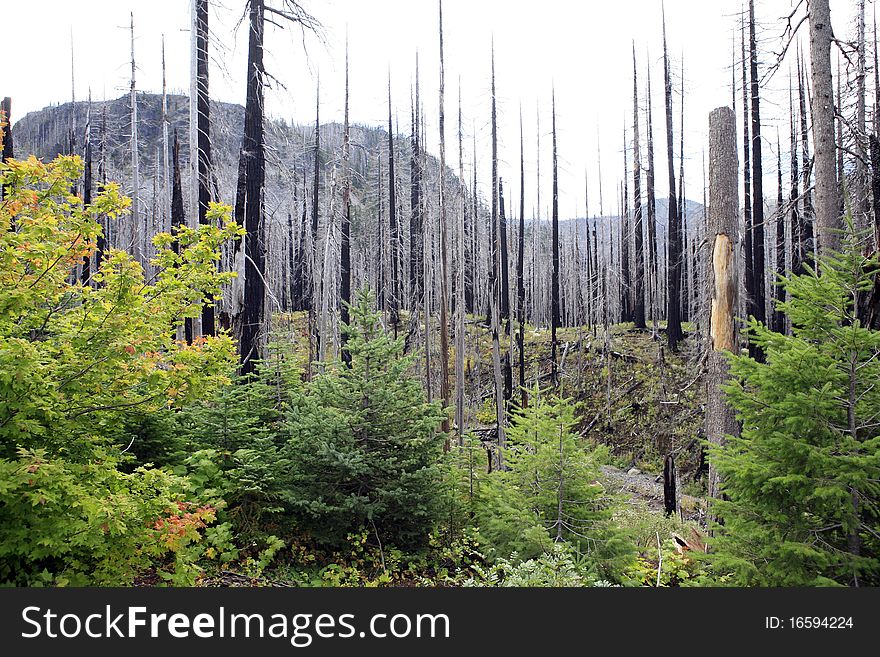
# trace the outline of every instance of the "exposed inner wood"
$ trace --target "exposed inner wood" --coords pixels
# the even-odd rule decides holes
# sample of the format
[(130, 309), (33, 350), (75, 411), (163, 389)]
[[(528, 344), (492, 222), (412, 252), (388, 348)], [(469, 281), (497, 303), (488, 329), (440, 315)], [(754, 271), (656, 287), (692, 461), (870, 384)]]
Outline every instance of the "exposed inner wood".
[(711, 307), (710, 333), (714, 350), (718, 351), (727, 350), (732, 351), (734, 346), (733, 306), (735, 299), (735, 276), (733, 264), (733, 252), (730, 237), (725, 233), (716, 234), (713, 252), (713, 266), (715, 281), (715, 287)]

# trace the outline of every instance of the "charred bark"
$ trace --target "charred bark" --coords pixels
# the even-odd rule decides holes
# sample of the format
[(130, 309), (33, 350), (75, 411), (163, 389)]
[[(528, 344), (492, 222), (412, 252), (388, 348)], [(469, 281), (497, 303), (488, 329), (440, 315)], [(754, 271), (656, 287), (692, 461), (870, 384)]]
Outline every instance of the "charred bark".
[[(204, 225), (210, 223), (207, 213), (211, 200), (211, 181), (212, 159), (210, 131), (209, 76), (208, 45), (209, 41), (208, 0), (195, 0), (196, 52), (196, 73), (197, 146), (198, 150), (197, 169), (198, 191), (198, 223)], [(202, 335), (216, 335), (215, 311), (212, 299), (208, 299), (202, 310), (201, 325)]]
[(663, 50), (666, 116), (667, 158), (669, 185), (668, 218), (667, 294), (667, 343), (671, 351), (677, 351), (678, 345), (682, 338), (680, 298), (681, 282), (681, 225), (677, 210), (673, 147), (672, 88), (668, 52), (666, 40), (665, 17), (664, 12), (663, 23)]
[(264, 0), (250, 0), (247, 90), (244, 136), (242, 150), (245, 166), (244, 224), (246, 232), (245, 239), (245, 263), (244, 298), (240, 341), (241, 373), (247, 375), (253, 373), (257, 362), (262, 356), (262, 342), (265, 326), (265, 229), (263, 211), (263, 198), (265, 171), (264, 132), (264, 82), (265, 70), (263, 60), (264, 17), (265, 5)]

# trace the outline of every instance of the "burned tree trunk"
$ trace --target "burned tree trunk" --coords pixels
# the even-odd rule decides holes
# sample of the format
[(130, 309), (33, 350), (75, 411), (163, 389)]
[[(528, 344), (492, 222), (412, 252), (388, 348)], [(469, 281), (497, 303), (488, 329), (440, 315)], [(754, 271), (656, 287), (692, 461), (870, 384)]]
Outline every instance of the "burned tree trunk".
[(560, 325), (560, 307), (559, 286), (560, 282), (559, 233), (558, 186), (557, 143), (555, 101), (555, 90), (552, 97), (552, 200), (551, 239), (552, 259), (551, 292), (551, 376), (553, 387), (559, 387), (559, 372), (557, 358), (558, 347), (557, 342), (557, 329)]
[(744, 164), (743, 176), (744, 186), (743, 215), (744, 253), (744, 272), (745, 304), (746, 317), (755, 316), (754, 273), (753, 230), (751, 176), (751, 143), (750, 134), (748, 76), (744, 18), (741, 19), (742, 91), (743, 150)]
[(620, 293), (621, 315), (621, 322), (632, 322), (632, 292), (630, 262), (630, 233), (628, 187), (629, 172), (627, 168), (626, 147), (626, 127), (624, 122), (623, 150), (624, 168), (623, 173), (620, 217), (621, 221), (620, 242), (620, 276), (621, 288)]
[[(711, 445), (723, 445), (726, 435), (737, 435), (738, 427), (733, 410), (729, 405), (720, 386), (728, 379), (728, 364), (725, 352), (734, 352), (738, 350), (734, 317), (736, 313), (738, 281), (736, 262), (737, 253), (738, 171), (736, 136), (736, 118), (732, 109), (724, 107), (715, 110), (710, 114), (709, 207), (707, 238), (712, 246), (711, 259), (706, 269), (707, 279), (707, 291), (711, 299), (709, 326), (710, 343), (707, 364), (708, 379), (707, 384), (706, 435)], [(710, 460), (709, 483), (709, 496), (719, 497), (719, 475)]]
[(388, 91), (388, 154), (389, 160), (389, 227), (391, 247), (390, 252), (390, 283), (387, 297), (391, 323), (396, 332), (399, 323), (400, 281), (399, 261), (400, 235), (397, 213), (395, 161), (394, 152), (394, 135), (392, 121), (391, 90), (390, 74), (389, 72)]
[[(880, 140), (874, 132), (868, 135), (871, 162), (871, 185), (873, 201), (874, 232), (874, 241), (872, 245), (875, 253), (880, 249)], [(880, 329), (880, 276), (875, 272), (872, 288), (861, 293), (859, 316), (864, 325), (874, 330)]]
[(595, 306), (593, 273), (592, 260), (592, 249), (590, 237), (590, 217), (588, 193), (588, 181), (587, 172), (585, 168), (585, 229), (586, 237), (584, 253), (585, 253), (585, 263), (584, 272), (586, 276), (586, 285), (585, 296), (586, 294), (585, 314), (586, 322), (596, 336), (596, 324), (594, 321), (594, 314)]
[[(465, 241), (464, 266), (464, 303), (465, 313), (475, 313), (475, 300), (476, 270), (478, 262), (476, 245), (477, 225), (477, 212), (470, 213), (471, 204), (468, 198), (465, 183), (463, 167), (460, 171), (460, 179), (464, 196), (462, 210)], [(476, 185), (471, 192), (476, 200)], [(476, 170), (476, 162), (472, 166)]]
[(681, 69), (681, 88), (679, 149), (678, 210), (678, 218), (680, 226), (682, 271), (680, 276), (681, 286), (681, 320), (686, 322), (691, 320), (689, 303), (690, 299), (691, 270), (690, 253), (689, 235), (685, 199), (684, 139), (685, 114), (684, 68), (682, 60)]
[[(12, 128), (11, 110), (12, 102), (11, 97), (4, 97), (0, 106), (0, 114), (2, 114), (2, 119), (0, 119), (0, 143), (2, 143), (2, 150), (0, 150), (0, 161), (4, 162), (14, 157), (14, 146)], [(1, 195), (3, 190), (0, 190)]]
[[(5, 162), (14, 157), (11, 111), (12, 102), (10, 97), (4, 97), (0, 103), (0, 162)], [(4, 187), (0, 184), (0, 201), (2, 201), (5, 193)]]
[(799, 182), (800, 174), (798, 162), (798, 140), (797, 123), (792, 94), (791, 86), (789, 92), (790, 118), (790, 207), (791, 212), (790, 225), (790, 265), (792, 274), (803, 274), (802, 265), (804, 258), (804, 246), (801, 225), (802, 221), (798, 211), (799, 195)]
[(877, 134), (872, 133), (869, 137), (869, 142), (871, 161), (871, 182), (873, 206), (872, 210), (874, 219), (874, 249), (880, 249), (880, 139)]
[[(840, 216), (844, 216), (846, 212), (846, 173), (844, 161), (844, 148), (841, 147), (836, 149), (836, 163), (838, 198), (839, 204), (838, 211)], [(846, 121), (843, 108), (844, 104), (841, 87), (841, 76), (839, 57), (837, 62), (836, 99), (835, 109), (836, 121), (836, 132), (837, 144), (844, 145), (844, 124)]]
[(668, 216), (667, 293), (667, 343), (671, 351), (676, 351), (682, 338), (680, 293), (681, 287), (681, 225), (677, 209), (673, 148), (672, 89), (666, 35), (664, 13), (663, 24), (663, 50), (666, 116), (667, 158), (669, 185)]
[(416, 60), (415, 85), (415, 98), (412, 110), (412, 127), (410, 173), (410, 205), (411, 209), (409, 239), (410, 243), (410, 273), (409, 282), (410, 312), (416, 317), (421, 308), (423, 299), (423, 243), (421, 197), (421, 160), (419, 126), (420, 122), (419, 109), (419, 85), (418, 56)]
[(809, 20), (810, 52), (812, 79), (812, 117), (815, 171), (815, 207), (816, 229), (820, 256), (839, 247), (839, 236), (835, 231), (842, 227), (838, 211), (838, 193), (836, 181), (833, 86), (830, 53), (833, 37), (830, 13), (829, 0), (809, 0)]
[[(295, 305), (292, 310), (307, 310), (306, 299), (308, 294), (307, 289), (308, 273), (309, 269), (308, 230), (307, 176), (304, 165), (302, 177), (301, 202), (294, 205), (301, 209), (298, 225), (298, 234), (296, 254), (296, 260), (291, 263), (295, 270), (292, 293)], [(303, 142), (305, 147), (305, 138)]]
[(510, 335), (510, 301), (509, 278), (509, 259), (507, 218), (503, 188), (503, 180), (499, 180), (499, 244), (500, 248), (499, 259), (499, 264), (501, 283), (501, 295), (500, 316), (504, 329), (505, 335)]
[[(203, 225), (209, 223), (207, 213), (211, 198), (211, 174), (212, 160), (210, 134), (209, 77), (208, 46), (209, 41), (208, 22), (208, 0), (195, 0), (196, 56), (195, 87), (196, 92), (197, 140), (198, 222)], [(209, 299), (202, 310), (201, 331), (203, 335), (216, 335), (215, 310)]]
[(638, 84), (637, 67), (634, 42), (633, 44), (633, 222), (635, 266), (632, 279), (633, 285), (633, 320), (635, 328), (640, 329), (646, 328), (646, 319), (644, 285), (645, 276), (642, 215), (640, 146), (639, 123)]
[(170, 221), (174, 240), (174, 252), (179, 254), (179, 243), (177, 239), (177, 232), (186, 225), (185, 213), (183, 199), (179, 158), (179, 152), (180, 148), (177, 131), (175, 129), (172, 150), (172, 165), (173, 169), (172, 180), (171, 215)]
[[(497, 442), (498, 453), (497, 464), (499, 469), (503, 467), (503, 452), (506, 446), (505, 428), (506, 412), (502, 374), (499, 333), (500, 329), (500, 277), (496, 275), (492, 280), (490, 291), (491, 324), (493, 368), (496, 408)], [(497, 142), (497, 121), (494, 62), (494, 43), (492, 49), (491, 84), (492, 182), (492, 205), (493, 245), (493, 261), (489, 269), (497, 272), (500, 249), (498, 244), (499, 234), (497, 227), (500, 220), (499, 211), (499, 188)]]
[(660, 310), (660, 284), (658, 274), (658, 267), (659, 259), (656, 218), (655, 179), (651, 84), (650, 65), (647, 69), (647, 151), (648, 163), (646, 176), (648, 235), (649, 275), (650, 280), (651, 296), (652, 334), (656, 340)]
[(130, 87), (131, 119), (131, 136), (130, 140), (131, 152), (132, 181), (131, 210), (131, 252), (135, 260), (144, 265), (140, 226), (139, 193), (140, 184), (139, 173), (137, 96), (135, 78), (134, 35), (133, 13), (131, 13), (131, 22), (130, 26), (131, 36), (131, 83)]
[[(874, 80), (875, 88), (873, 126), (873, 131), (869, 137), (869, 147), (871, 162), (871, 171), (872, 205), (874, 232), (874, 248), (880, 252), (880, 56), (877, 37), (876, 11), (875, 11), (873, 28), (874, 40)], [(840, 77), (838, 74), (838, 85)]]
[[(450, 399), (449, 378), (449, 330), (448, 315), (449, 295), (448, 248), (449, 238), (445, 184), (446, 172), (445, 149), (445, 74), (443, 44), (443, 31), (442, 0), (439, 0), (439, 56), (440, 60), (439, 105), (440, 158), (439, 167), (439, 209), (440, 233), (439, 237), (440, 261), (440, 380), (440, 394), (444, 408), (449, 406)], [(445, 415), (440, 429), (446, 434), (444, 445), (445, 451), (449, 450), (449, 435), (450, 423), (448, 415)]]
[(525, 246), (525, 178), (524, 155), (524, 139), (522, 117), (522, 112), (520, 107), (520, 148), (521, 152), (520, 165), (520, 206), (518, 232), (517, 275), (517, 321), (518, 325), (517, 342), (519, 379), (520, 397), (520, 407), (524, 409), (528, 404), (528, 397), (526, 389), (525, 372), (524, 338), (525, 314), (524, 252)]
[(478, 295), (482, 281), (482, 273), (479, 268), (483, 261), (480, 255), (480, 197), (477, 191), (477, 135), (474, 129), (472, 150), (473, 160), (473, 174), (474, 178), (473, 189), (473, 202), (471, 224), (473, 231), (471, 245), (473, 258), (471, 260), (472, 269), (471, 274), (472, 279), (471, 286), (472, 297), (470, 311), (475, 314), (480, 312), (481, 295)]
[[(491, 326), (495, 309), (492, 300), (496, 294), (496, 283), (499, 287), (497, 292), (499, 320), (501, 312), (500, 308), (501, 300), (499, 269), (500, 271), (500, 238), (499, 224), (501, 210), (500, 205), (501, 183), (497, 174), (497, 162), (493, 166), (493, 193), (499, 197), (494, 200), (493, 209), (488, 228), (488, 248), (489, 254), (487, 272), (488, 289), (490, 290), (490, 298), (487, 310), (486, 324)], [(497, 218), (495, 213), (496, 209), (498, 213)]]
[(464, 186), (463, 139), (461, 103), (461, 87), (459, 81), (458, 124), (458, 141), (460, 196), (459, 214), (455, 236), (455, 249), (457, 262), (454, 294), (455, 298), (454, 304), (455, 376), (455, 422), (459, 448), (464, 446), (463, 437), (465, 418), (465, 329), (466, 295), (465, 282), (466, 268), (465, 245), (466, 213), (467, 201)]
[(241, 371), (243, 375), (251, 374), (262, 354), (262, 342), (265, 319), (265, 229), (263, 213), (263, 197), (265, 170), (264, 137), (264, 79), (265, 71), (263, 59), (264, 13), (264, 0), (250, 0), (247, 90), (244, 137), (242, 147), (245, 163), (245, 196), (244, 200), (245, 240), (245, 266), (244, 295), (240, 343)]
[[(758, 321), (765, 322), (766, 318), (764, 212), (762, 150), (759, 87), (757, 50), (755, 32), (754, 0), (749, 0), (750, 85), (751, 93), (751, 136), (752, 158), (752, 205), (753, 236), (754, 316)], [(763, 361), (763, 353), (756, 346), (753, 356)]]
[(855, 159), (855, 167), (852, 198), (852, 212), (856, 227), (868, 228), (869, 205), (870, 201), (867, 164), (870, 160), (870, 152), (866, 129), (866, 81), (865, 0), (858, 0), (857, 16), (856, 20), (857, 26), (856, 49), (857, 59), (856, 63), (855, 96), (856, 113), (853, 129)]
[(473, 176), (472, 193), (472, 215), (471, 224), (472, 228), (471, 243), (472, 247), (471, 296), (471, 302), (469, 309), (473, 314), (477, 314), (481, 311), (479, 307), (480, 299), (478, 295), (480, 289), (482, 257), (480, 251), (480, 223), (478, 185), (477, 151), (476, 144), (476, 129), (472, 137), (472, 172)]
[[(98, 178), (97, 187), (98, 191), (102, 191), (106, 183), (106, 102), (101, 107), (101, 121), (98, 166)], [(100, 269), (103, 258), (109, 243), (109, 223), (105, 216), (99, 219), (101, 226), (101, 231), (98, 236), (96, 242), (95, 265), (96, 269)]]
[[(91, 138), (90, 134), (91, 130), (91, 94), (89, 94), (89, 99), (87, 108), (84, 141), (84, 169), (83, 202), (84, 206), (87, 207), (92, 203), (92, 153)], [(91, 251), (90, 249), (82, 259), (81, 274), (81, 281), (83, 285), (89, 285), (91, 276)]]
[[(282, 310), (286, 312), (292, 312), (299, 309), (299, 299), (301, 292), (301, 280), (297, 266), (296, 251), (295, 243), (298, 232), (295, 227), (293, 213), (288, 211), (287, 215), (286, 250), (286, 262), (282, 270), (284, 274), (284, 282), (282, 286), (284, 293), (282, 300), (283, 304)], [(302, 244), (302, 234), (299, 233), (299, 244)]]
[[(346, 325), (350, 323), (351, 283), (351, 199), (350, 142), (349, 109), (349, 83), (348, 44), (346, 39), (345, 68), (345, 87), (343, 141), (343, 192), (340, 249), (340, 317), (342, 324)], [(348, 335), (343, 329), (341, 339), (341, 359), (346, 366), (351, 367), (351, 354), (345, 347)]]
[(375, 289), (378, 308), (384, 316), (388, 309), (386, 288), (387, 272), (390, 267), (388, 252), (390, 245), (390, 240), (387, 236), (388, 232), (385, 225), (384, 212), (382, 154), (378, 153), (377, 158), (377, 237), (375, 248), (378, 260), (376, 266)]
[[(800, 228), (802, 243), (802, 261), (813, 259), (816, 251), (816, 239), (818, 224), (814, 226), (816, 215), (814, 208), (811, 180), (811, 173), (815, 163), (810, 161), (808, 115), (804, 78), (802, 71), (803, 66), (799, 61), (799, 111), (801, 128), (802, 164), (803, 211), (801, 215)], [(843, 193), (840, 191), (840, 203), (843, 203)]]
[(664, 509), (666, 516), (671, 516), (677, 512), (676, 469), (673, 454), (666, 454), (664, 461), (663, 481), (664, 499)]
[(320, 87), (319, 82), (316, 86), (316, 106), (314, 143), (312, 199), (309, 247), (309, 270), (310, 280), (306, 290), (306, 301), (310, 334), (310, 345), (309, 364), (307, 375), (311, 378), (311, 363), (321, 358), (322, 348), (317, 316), (320, 297), (319, 293), (320, 287), (318, 252), (318, 241), (320, 186)]
[(591, 252), (592, 258), (591, 270), (592, 286), (594, 294), (594, 301), (593, 303), (596, 315), (594, 319), (593, 332), (595, 337), (596, 330), (596, 326), (599, 322), (599, 306), (600, 302), (604, 307), (604, 298), (600, 299), (600, 290), (599, 277), (602, 275), (604, 281), (604, 273), (600, 274), (598, 257), (599, 247), (596, 223), (594, 219), (592, 233), (592, 248)]
[[(500, 271), (500, 305), (499, 320), (503, 326), (504, 335), (510, 337), (510, 327), (509, 282), (507, 224), (502, 180), (499, 178), (499, 210), (498, 233), (498, 263)], [(510, 400), (512, 396), (512, 372), (510, 347), (502, 355), (502, 364), (505, 413), (510, 410)], [(508, 339), (508, 347), (511, 341)]]
[(785, 232), (785, 215), (782, 170), (782, 163), (780, 141), (777, 134), (777, 179), (778, 187), (776, 217), (775, 266), (776, 279), (774, 283), (774, 309), (772, 315), (772, 324), (773, 330), (779, 333), (785, 333), (785, 317), (780, 307), (785, 298), (785, 290), (779, 283), (779, 278), (785, 274), (786, 255)]
[(162, 94), (161, 115), (162, 137), (162, 198), (161, 202), (162, 212), (162, 231), (170, 224), (171, 180), (169, 131), (168, 104), (166, 69), (165, 50), (165, 40), (163, 34), (161, 51), (162, 67)]
[[(180, 146), (177, 132), (175, 129), (172, 150), (172, 165), (173, 169), (172, 180), (172, 191), (170, 211), (170, 223), (173, 237), (173, 249), (176, 254), (180, 253), (178, 233), (186, 224), (185, 212), (183, 198), (179, 157)], [(177, 327), (177, 340), (185, 340), (189, 344), (192, 340), (192, 322), (191, 318), (186, 318), (182, 327)]]

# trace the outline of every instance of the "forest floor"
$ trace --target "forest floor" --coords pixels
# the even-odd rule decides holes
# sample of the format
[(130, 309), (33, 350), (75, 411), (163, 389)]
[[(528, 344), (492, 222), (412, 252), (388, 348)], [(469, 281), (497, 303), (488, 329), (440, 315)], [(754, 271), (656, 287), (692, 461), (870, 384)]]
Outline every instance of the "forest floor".
[[(565, 327), (558, 330), (561, 393), (578, 406), (579, 430), (587, 443), (606, 446), (610, 450), (611, 463), (625, 473), (634, 467), (650, 476), (660, 474), (667, 454), (674, 457), (680, 483), (679, 492), (687, 492), (694, 498), (702, 496), (707, 468), (702, 446), (705, 398), (704, 351), (698, 332), (692, 324), (684, 324), (685, 337), (676, 352), (669, 352), (665, 337), (665, 323), (661, 323), (656, 335), (649, 329), (635, 329), (630, 323), (609, 326), (607, 344), (603, 328)], [(468, 370), (469, 379), (466, 388), (471, 391), (469, 418), (471, 428), (491, 434), (495, 427), (494, 386), (492, 378), (490, 332), (484, 324), (475, 322), (468, 326), (469, 355), (475, 353), (477, 365)], [(530, 388), (537, 383), (544, 391), (550, 384), (550, 331), (528, 328), (525, 333), (526, 386)], [(631, 492), (647, 491), (649, 487), (630, 482)], [(513, 380), (515, 385), (519, 375), (514, 352)], [(654, 499), (653, 490), (644, 497)]]

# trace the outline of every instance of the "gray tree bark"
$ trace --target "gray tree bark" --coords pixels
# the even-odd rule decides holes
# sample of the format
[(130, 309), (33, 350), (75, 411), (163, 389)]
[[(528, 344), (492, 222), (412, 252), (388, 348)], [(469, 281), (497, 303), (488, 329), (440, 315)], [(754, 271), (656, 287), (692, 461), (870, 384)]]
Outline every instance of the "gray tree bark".
[[(720, 387), (728, 376), (728, 365), (724, 351), (735, 351), (737, 343), (734, 316), (736, 311), (738, 282), (736, 256), (739, 251), (738, 238), (738, 167), (735, 112), (727, 106), (711, 111), (709, 118), (709, 207), (707, 237), (712, 247), (712, 256), (707, 268), (708, 293), (711, 299), (709, 327), (709, 350), (707, 362), (707, 387), (706, 434), (710, 444), (723, 444), (727, 436), (737, 433), (737, 425), (732, 408), (728, 404)], [(720, 482), (718, 474), (710, 460), (709, 477), (709, 495), (718, 498)]]
[(555, 388), (559, 386), (559, 368), (557, 360), (558, 345), (557, 340), (557, 329), (560, 325), (559, 280), (559, 235), (557, 146), (555, 102), (555, 90), (552, 101), (552, 160), (553, 164), (552, 207), (551, 225), (552, 235), (551, 239), (552, 259), (551, 288), (551, 349), (552, 383)]
[(139, 191), (140, 183), (139, 172), (137, 100), (135, 74), (134, 41), (134, 32), (133, 13), (131, 13), (130, 31), (131, 35), (131, 82), (130, 91), (131, 113), (131, 136), (132, 178), (131, 231), (131, 252), (135, 259), (143, 265), (144, 261), (141, 241), (139, 199)]
[[(194, 8), (195, 47), (193, 76), (194, 96), (191, 100), (191, 106), (195, 104), (195, 135), (191, 132), (191, 139), (195, 136), (194, 143), (196, 158), (192, 164), (194, 177), (193, 192), (196, 205), (193, 208), (193, 216), (201, 224), (210, 224), (207, 214), (211, 198), (210, 184), (212, 173), (212, 154), (210, 136), (209, 79), (209, 52), (208, 0), (196, 0)], [(203, 308), (197, 333), (201, 335), (216, 335), (215, 309), (209, 298), (207, 303)], [(192, 322), (198, 325), (198, 321)]]
[(658, 250), (656, 221), (655, 179), (652, 108), (650, 66), (647, 66), (647, 156), (648, 160), (646, 176), (648, 239), (649, 280), (651, 304), (652, 330), (652, 338), (656, 340), (658, 335), (658, 321), (660, 314), (660, 283), (658, 277)]
[(830, 14), (829, 0), (809, 0), (809, 26), (811, 67), (815, 187), (815, 218), (819, 255), (823, 255), (837, 248), (840, 236), (833, 231), (842, 227), (838, 210), (838, 192), (836, 178), (833, 86), (830, 51), (833, 37)]
[(644, 284), (644, 275), (645, 269), (644, 258), (641, 185), (640, 140), (639, 127), (638, 81), (635, 46), (633, 42), (633, 222), (635, 261), (633, 276), (633, 320), (636, 328), (641, 329), (646, 328)]
[[(445, 75), (443, 41), (443, 25), (442, 0), (438, 2), (439, 12), (439, 46), (440, 68), (439, 91), (439, 122), (440, 144), (439, 186), (440, 257), (440, 394), (444, 407), (448, 407), (450, 400), (449, 377), (449, 350), (448, 307), (449, 303), (448, 280), (448, 254), (449, 234), (447, 216), (447, 205), (445, 195), (445, 175), (446, 171), (445, 150)], [(448, 416), (444, 416), (441, 429), (446, 435), (444, 444), (445, 450), (449, 450), (449, 436), (450, 422)]]
[[(464, 417), (465, 353), (465, 307), (466, 303), (465, 282), (465, 271), (466, 267), (464, 242), (466, 222), (465, 223), (467, 201), (464, 188), (460, 187), (460, 201), (455, 240), (455, 249), (457, 261), (454, 308), (454, 320), (455, 360), (454, 364), (455, 386), (455, 422), (459, 448), (463, 446)], [(461, 89), (459, 80), (458, 127), (459, 176), (460, 185), (464, 185), (463, 146), (462, 115), (461, 108)]]
[(506, 413), (501, 364), (499, 333), (500, 329), (500, 279), (498, 275), (500, 250), (498, 225), (500, 221), (497, 143), (497, 125), (494, 62), (494, 44), (492, 50), (492, 70), (491, 93), (492, 108), (491, 113), (492, 129), (492, 206), (493, 246), (492, 250), (493, 260), (489, 270), (497, 273), (492, 279), (490, 302), (491, 312), (492, 352), (494, 385), (495, 389), (498, 457), (497, 464), (499, 469), (503, 468), (503, 451), (506, 447), (505, 426)]
[[(349, 63), (348, 40), (346, 35), (345, 60), (345, 87), (343, 141), (343, 162), (342, 166), (343, 186), (342, 210), (340, 238), (340, 319), (343, 324), (349, 324), (350, 320), (349, 306), (351, 302), (351, 177), (350, 157), (351, 149), (349, 113)], [(351, 367), (351, 354), (345, 347), (347, 340), (347, 335), (343, 330), (340, 337), (342, 347), (341, 357), (346, 366)]]
[(856, 168), (852, 202), (853, 214), (857, 227), (868, 228), (869, 188), (869, 178), (866, 163), (870, 161), (866, 125), (866, 60), (865, 21), (865, 0), (859, 0), (857, 12), (857, 29), (856, 48), (857, 52), (856, 75), (856, 114), (854, 130), (854, 143), (857, 156), (855, 160)]

